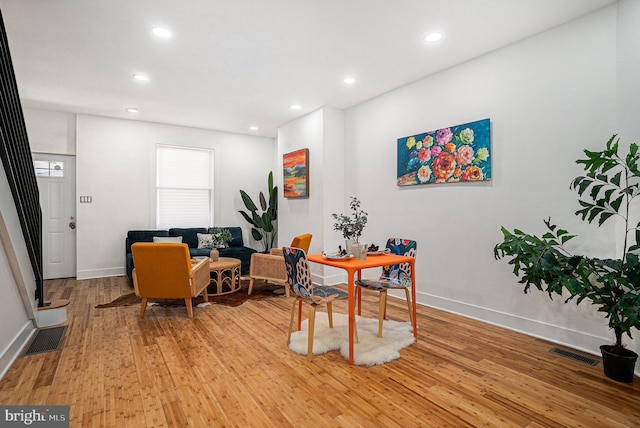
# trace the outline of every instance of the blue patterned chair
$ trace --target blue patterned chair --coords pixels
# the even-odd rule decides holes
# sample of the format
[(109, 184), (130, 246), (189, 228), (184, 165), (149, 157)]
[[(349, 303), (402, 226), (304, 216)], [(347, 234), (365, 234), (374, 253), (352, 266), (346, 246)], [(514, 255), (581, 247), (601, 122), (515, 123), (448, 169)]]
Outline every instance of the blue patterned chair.
[[(315, 312), (318, 305), (326, 304), (327, 308), (329, 327), (333, 329), (332, 306), (333, 300), (348, 299), (348, 293), (329, 286), (314, 285), (311, 280), (311, 275), (308, 261), (306, 257), (306, 253), (302, 249), (293, 247), (283, 247), (283, 252), (287, 276), (287, 287), (289, 287), (290, 292), (295, 298), (292, 309), (287, 344), (288, 346), (290, 342), (294, 323), (295, 311), (297, 304), (302, 301), (306, 301), (310, 303), (308, 322), (308, 353), (307, 360), (312, 362), (313, 354), (313, 342), (315, 322)], [(357, 340), (357, 329), (356, 331), (356, 342)]]
[[(380, 292), (378, 332), (378, 337), (382, 337), (383, 322), (386, 315), (386, 310), (387, 290), (392, 289), (403, 289), (405, 292), (410, 321), (414, 324), (410, 293), (409, 290), (412, 285), (411, 280), (411, 266), (408, 262), (395, 265), (384, 266), (381, 276), (377, 279), (366, 279), (354, 281), (359, 293), (362, 288), (373, 290)], [(396, 238), (389, 238), (385, 247), (393, 254), (409, 256), (415, 258), (417, 250), (417, 246), (416, 241)]]

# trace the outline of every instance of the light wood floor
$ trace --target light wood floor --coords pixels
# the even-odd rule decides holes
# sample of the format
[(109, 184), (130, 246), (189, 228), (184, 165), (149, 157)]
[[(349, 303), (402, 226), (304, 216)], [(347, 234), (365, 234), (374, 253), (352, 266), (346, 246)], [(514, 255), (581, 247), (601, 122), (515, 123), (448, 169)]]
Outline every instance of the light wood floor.
[[(418, 307), (419, 342), (401, 351), (401, 359), (371, 368), (351, 366), (336, 351), (315, 357), (312, 363), (285, 347), (291, 301), (283, 297), (245, 303), (237, 308), (217, 305), (194, 309), (194, 319), (188, 319), (184, 308), (149, 307), (143, 320), (138, 318), (139, 306), (95, 309), (96, 304), (111, 302), (117, 296), (131, 292), (125, 276), (84, 281), (64, 280), (48, 281), (45, 287), (48, 299), (69, 298), (67, 336), (62, 350), (18, 358), (0, 384), (0, 403), (6, 405), (70, 405), (71, 427), (325, 427), (412, 427), (417, 426), (450, 427), (640, 427), (640, 378), (630, 385), (612, 381), (603, 376), (601, 363), (593, 367), (549, 353), (550, 343), (427, 307)], [(401, 300), (390, 299), (388, 318), (406, 321), (406, 310)], [(365, 300), (363, 315), (375, 317), (376, 300), (372, 297)], [(347, 312), (340, 301), (334, 311)]]

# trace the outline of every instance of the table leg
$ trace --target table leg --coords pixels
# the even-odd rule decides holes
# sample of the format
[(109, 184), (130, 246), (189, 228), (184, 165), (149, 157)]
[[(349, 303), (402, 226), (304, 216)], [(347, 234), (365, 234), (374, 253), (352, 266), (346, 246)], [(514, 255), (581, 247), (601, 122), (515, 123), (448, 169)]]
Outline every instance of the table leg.
[(411, 283), (412, 303), (413, 321), (414, 337), (417, 341), (418, 336), (417, 335), (417, 312), (416, 293), (415, 270), (415, 261), (411, 261)]
[[(358, 315), (361, 316), (361, 287), (358, 287), (357, 290), (357, 299), (358, 311)], [(359, 282), (362, 278), (361, 277), (361, 271), (360, 269), (357, 273)]]
[(354, 281), (354, 272), (348, 272), (348, 289), (349, 323), (349, 364), (354, 364), (354, 334), (355, 314), (355, 310), (354, 305), (355, 301), (354, 288), (355, 288)]

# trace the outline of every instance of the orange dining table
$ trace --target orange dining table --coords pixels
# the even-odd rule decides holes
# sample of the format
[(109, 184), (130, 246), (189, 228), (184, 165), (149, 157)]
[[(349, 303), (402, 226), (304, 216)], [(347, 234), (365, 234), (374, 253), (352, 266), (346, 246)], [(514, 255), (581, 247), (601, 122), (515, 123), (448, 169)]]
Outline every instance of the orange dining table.
[[(417, 341), (417, 333), (415, 271), (415, 259), (412, 257), (389, 254), (373, 255), (369, 255), (364, 261), (357, 258), (343, 259), (336, 260), (327, 258), (321, 254), (311, 254), (307, 256), (309, 261), (346, 270), (348, 276), (348, 280), (349, 332), (349, 363), (353, 365), (354, 359), (354, 352), (355, 298), (355, 283), (354, 277), (357, 273), (358, 279), (362, 279), (361, 274), (362, 269), (372, 268), (403, 263), (410, 263), (411, 267), (411, 283), (413, 322), (413, 326), (414, 336)], [(361, 313), (360, 299), (358, 299), (358, 313)]]

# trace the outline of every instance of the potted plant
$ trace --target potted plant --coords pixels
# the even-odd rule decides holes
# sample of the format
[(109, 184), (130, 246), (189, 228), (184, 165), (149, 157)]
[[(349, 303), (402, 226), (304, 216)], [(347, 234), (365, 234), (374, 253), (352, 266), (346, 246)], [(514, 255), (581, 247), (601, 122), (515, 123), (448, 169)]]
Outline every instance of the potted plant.
[(228, 228), (215, 227), (209, 228), (209, 233), (213, 236), (214, 246), (218, 248), (223, 248), (227, 247), (229, 242), (234, 238)]
[(274, 244), (277, 233), (277, 186), (273, 186), (273, 174), (269, 171), (268, 180), (268, 202), (262, 191), (259, 194), (259, 202), (262, 213), (259, 213), (256, 205), (245, 191), (239, 190), (245, 207), (250, 211), (248, 213), (244, 211), (238, 211), (252, 226), (251, 232), (254, 239), (259, 242), (262, 242), (263, 248), (263, 252), (268, 253)]
[(576, 237), (552, 223), (550, 218), (544, 222), (548, 231), (541, 237), (531, 235), (517, 229), (512, 232), (502, 227), (503, 241), (494, 247), (495, 259), (510, 257), (509, 264), (513, 265), (513, 274), (523, 277), (518, 282), (524, 284), (525, 293), (533, 286), (548, 293), (550, 299), (555, 294), (567, 296), (565, 303), (574, 299), (578, 304), (586, 299), (608, 318), (608, 324), (615, 334), (615, 345), (601, 345), (605, 375), (617, 381), (632, 382), (637, 353), (625, 348), (622, 342), (623, 334), (632, 337), (631, 329), (640, 329), (640, 263), (638, 255), (640, 240), (640, 222), (632, 226), (630, 219), (630, 209), (635, 199), (640, 193), (640, 171), (637, 166), (640, 156), (637, 144), (631, 144), (626, 155), (618, 155), (619, 138), (613, 134), (602, 151), (583, 150), (587, 158), (575, 161), (583, 166), (587, 174), (574, 178), (569, 187), (577, 191), (581, 208), (574, 213), (590, 223), (596, 220), (599, 227), (611, 218), (619, 218), (624, 223), (619, 242), (622, 246), (619, 258), (596, 258), (573, 254), (564, 244)]
[[(367, 222), (367, 213), (360, 209), (361, 202), (355, 197), (351, 197), (350, 208), (352, 212), (351, 215), (337, 214), (332, 214), (332, 216), (336, 221), (334, 224), (333, 229), (342, 233), (342, 234), (345, 239), (346, 250), (353, 252), (355, 256), (359, 257), (360, 250), (359, 245), (359, 239)], [(351, 251), (355, 247), (356, 251)]]

